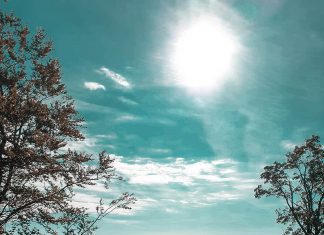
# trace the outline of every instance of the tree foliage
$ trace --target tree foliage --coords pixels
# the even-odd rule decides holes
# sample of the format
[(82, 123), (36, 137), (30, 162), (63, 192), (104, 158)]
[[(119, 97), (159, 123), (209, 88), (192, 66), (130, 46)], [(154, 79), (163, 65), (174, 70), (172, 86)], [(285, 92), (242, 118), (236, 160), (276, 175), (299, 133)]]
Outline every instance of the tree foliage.
[(286, 206), (276, 211), (277, 215), (277, 223), (286, 224), (287, 228), (283, 234), (304, 235), (324, 235), (324, 150), (320, 143), (318, 136), (314, 136), (306, 140), (305, 144), (300, 146), (296, 146), (294, 150), (286, 155), (286, 162), (281, 163), (275, 162), (271, 165), (265, 167), (261, 177), (264, 181), (264, 185), (259, 185), (255, 190), (255, 195), (258, 199), (263, 196), (273, 196), (278, 198), (282, 198)]
[(97, 217), (93, 218), (87, 213), (85, 208), (73, 206), (71, 202), (76, 187), (84, 187), (95, 184), (100, 180), (105, 182), (107, 187), (111, 179), (117, 178), (113, 165), (113, 160), (104, 151), (97, 157), (81, 152), (66, 150), (67, 141), (79, 141), (85, 139), (79, 131), (83, 120), (79, 118), (72, 99), (67, 93), (64, 85), (61, 81), (60, 65), (58, 60), (49, 58), (49, 54), (52, 50), (52, 43), (46, 40), (44, 31), (40, 30), (32, 36), (28, 27), (22, 25), (20, 20), (14, 16), (0, 12), (0, 231), (5, 234), (58, 234), (58, 230), (65, 234), (92, 234), (95, 229), (95, 222), (117, 208), (130, 209), (129, 205), (133, 203), (135, 199), (132, 194), (125, 193), (105, 207), (100, 203), (97, 208)]

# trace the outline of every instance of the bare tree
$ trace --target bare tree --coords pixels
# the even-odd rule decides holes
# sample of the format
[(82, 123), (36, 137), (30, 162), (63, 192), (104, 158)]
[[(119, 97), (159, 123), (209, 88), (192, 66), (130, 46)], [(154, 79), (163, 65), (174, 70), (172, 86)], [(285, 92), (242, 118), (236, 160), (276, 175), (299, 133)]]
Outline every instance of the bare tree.
[(64, 150), (68, 141), (79, 141), (85, 139), (79, 131), (83, 120), (79, 118), (72, 99), (67, 93), (64, 85), (61, 81), (60, 66), (58, 60), (49, 58), (49, 54), (52, 50), (52, 43), (46, 40), (44, 31), (40, 30), (35, 35), (31, 34), (29, 28), (22, 25), (20, 19), (11, 14), (10, 15), (0, 12), (0, 231), (5, 234), (68, 234), (92, 234), (95, 229), (95, 223), (116, 208), (130, 209), (129, 205), (135, 202), (134, 195), (126, 193), (110, 203), (107, 208), (100, 203), (97, 209), (97, 213), (94, 217), (86, 213), (86, 208), (73, 206), (71, 202), (75, 191), (75, 187), (84, 187), (96, 184), (99, 180), (104, 181), (107, 187), (112, 179), (118, 178), (113, 167), (113, 160), (104, 151), (97, 157), (81, 152)]
[(264, 181), (264, 185), (259, 185), (255, 190), (255, 197), (259, 198), (263, 196), (272, 196), (283, 199), (286, 206), (282, 209), (276, 210), (277, 216), (277, 223), (286, 224), (287, 228), (283, 234), (304, 235), (324, 235), (324, 152), (323, 147), (320, 143), (318, 136), (313, 136), (300, 146), (296, 146), (294, 150), (286, 155), (286, 162), (282, 163), (276, 162), (269, 166), (264, 167), (264, 171), (260, 176)]

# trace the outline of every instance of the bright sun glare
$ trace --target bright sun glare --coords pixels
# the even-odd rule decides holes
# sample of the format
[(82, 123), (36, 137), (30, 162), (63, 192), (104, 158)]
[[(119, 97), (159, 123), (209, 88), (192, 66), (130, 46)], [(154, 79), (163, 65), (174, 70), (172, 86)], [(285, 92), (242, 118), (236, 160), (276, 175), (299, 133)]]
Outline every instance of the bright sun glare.
[(171, 57), (172, 67), (176, 76), (176, 80), (178, 84), (190, 90), (201, 92), (213, 90), (221, 85), (228, 75), (232, 68), (233, 62), (235, 55), (238, 51), (238, 44), (233, 34), (222, 25), (220, 21), (214, 18), (206, 18), (204, 19), (199, 19), (181, 32), (176, 39), (175, 43), (175, 47)]

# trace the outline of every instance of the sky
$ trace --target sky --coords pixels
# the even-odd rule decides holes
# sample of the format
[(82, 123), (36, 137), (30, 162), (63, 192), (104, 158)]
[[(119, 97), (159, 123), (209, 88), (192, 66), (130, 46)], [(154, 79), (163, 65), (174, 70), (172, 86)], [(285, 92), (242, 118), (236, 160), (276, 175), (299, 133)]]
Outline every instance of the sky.
[(104, 149), (116, 158), (115, 165), (118, 172), (126, 178), (125, 182), (112, 185), (108, 192), (100, 184), (79, 193), (75, 199), (77, 203), (91, 207), (101, 198), (108, 201), (122, 191), (134, 192), (138, 200), (131, 212), (118, 211), (101, 220), (96, 234), (135, 235), (248, 235), (259, 234), (268, 235), (281, 234), (283, 228), (275, 223), (275, 209), (283, 205), (280, 200), (270, 199), (255, 200), (253, 189), (260, 183), (259, 176), (264, 166), (276, 161), (284, 161), (284, 155), (313, 134), (324, 136), (324, 66), (324, 44), (323, 1), (282, 0), (204, 0), (200, 1), (188, 0), (55, 0), (11, 0), (4, 8), (13, 12), (34, 31), (42, 27), (54, 44), (55, 50), (51, 56), (59, 59), (62, 67), (62, 78), (70, 95), (74, 98), (77, 109), (85, 119), (85, 127), (81, 130), (87, 139), (82, 143), (69, 143), (71, 148), (95, 154)]

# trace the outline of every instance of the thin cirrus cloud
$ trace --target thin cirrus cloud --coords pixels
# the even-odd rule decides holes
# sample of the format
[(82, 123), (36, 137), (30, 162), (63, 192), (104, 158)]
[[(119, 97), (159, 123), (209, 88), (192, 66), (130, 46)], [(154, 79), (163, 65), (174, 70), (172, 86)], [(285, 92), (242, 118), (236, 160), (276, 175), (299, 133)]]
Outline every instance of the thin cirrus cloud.
[(135, 106), (139, 104), (135, 101), (121, 96), (122, 97), (118, 97), (118, 100), (123, 103), (128, 105)]
[(106, 90), (105, 86), (99, 83), (95, 82), (84, 82), (84, 87), (90, 90)]
[(122, 115), (116, 118), (117, 123), (118, 122), (122, 122), (133, 121), (139, 120), (140, 119), (136, 116), (129, 114), (124, 114), (126, 115)]
[(237, 165), (239, 164), (231, 159), (222, 159), (210, 161), (199, 161), (193, 162), (187, 161), (182, 158), (172, 158), (167, 162), (156, 162), (149, 158), (137, 158), (135, 162), (128, 162), (124, 161), (123, 157), (115, 156), (115, 165), (120, 173), (128, 178), (130, 184), (150, 185), (160, 185), (174, 183), (186, 186), (191, 186), (203, 181), (210, 183), (228, 184), (240, 182), (240, 184), (246, 184), (250, 186), (251, 181), (243, 176), (240, 172), (237, 171)]
[[(137, 157), (136, 159), (130, 160), (112, 154), (111, 156), (116, 159), (114, 165), (119, 173), (127, 179), (128, 186), (136, 195), (140, 195), (137, 200), (141, 201), (141, 197), (152, 199), (152, 203), (143, 205), (142, 210), (148, 210), (153, 207), (160, 208), (164, 207), (177, 209), (175, 211), (164, 211), (167, 213), (177, 213), (178, 209), (185, 208), (189, 205), (193, 207), (205, 207), (212, 206), (218, 202), (238, 200), (242, 200), (250, 197), (254, 187), (258, 183), (253, 176), (247, 173), (238, 171), (240, 163), (229, 158), (210, 160), (201, 160), (189, 161), (182, 158), (167, 158), (162, 161), (157, 161), (152, 158), (143, 158)], [(158, 193), (151, 193), (153, 191)]]
[[(137, 157), (131, 160), (111, 154), (111, 158), (115, 159), (114, 165), (118, 173), (127, 179), (128, 185), (128, 189), (135, 194), (138, 199), (132, 211), (117, 210), (112, 214), (125, 215), (136, 214), (141, 211), (149, 211), (155, 208), (173, 208), (173, 210), (165, 210), (164, 213), (178, 213), (189, 205), (193, 207), (206, 207), (215, 205), (215, 203), (220, 202), (238, 200), (243, 200), (250, 197), (254, 187), (258, 182), (249, 174), (243, 173), (238, 171), (238, 166), (240, 163), (228, 158), (208, 161), (204, 160), (188, 161), (183, 158), (167, 158), (162, 161), (157, 161), (151, 158), (145, 158)], [(119, 185), (113, 185), (112, 189), (106, 190), (102, 182), (97, 185), (89, 186), (78, 193), (74, 199), (74, 203), (80, 206), (84, 206), (90, 209), (89, 212), (95, 212), (94, 209), (101, 196), (107, 202), (112, 198), (116, 198), (124, 188)]]
[[(113, 214), (124, 215), (136, 214), (141, 211), (150, 211), (163, 206), (166, 208), (174, 208), (175, 210), (166, 210), (165, 213), (177, 213), (190, 205), (193, 207), (208, 207), (213, 205), (218, 202), (238, 200), (244, 200), (251, 197), (254, 188), (259, 182), (254, 173), (244, 172), (240, 171), (244, 163), (235, 161), (230, 158), (222, 158), (206, 160), (188, 160), (178, 157), (169, 157), (159, 160), (152, 158), (137, 157), (130, 159), (120, 156), (110, 153), (118, 174), (122, 176), (127, 182), (128, 191), (135, 193), (138, 200), (131, 211), (117, 210)], [(122, 185), (118, 184), (113, 184), (111, 189), (106, 189), (102, 181), (99, 184), (82, 189), (79, 193), (83, 193), (91, 196), (86, 198), (80, 195), (75, 198), (74, 203), (87, 207), (93, 213), (96, 203), (102, 198), (107, 202), (117, 197), (124, 189)], [(88, 146), (100, 145), (100, 139), (107, 136), (102, 135), (98, 136), (88, 136), (89, 141)], [(85, 146), (75, 145), (75, 150), (82, 150)]]
[(117, 84), (122, 87), (127, 88), (131, 88), (131, 85), (124, 76), (121, 75), (105, 67), (101, 67), (101, 68), (95, 71), (99, 73), (104, 75), (108, 78), (109, 78)]

